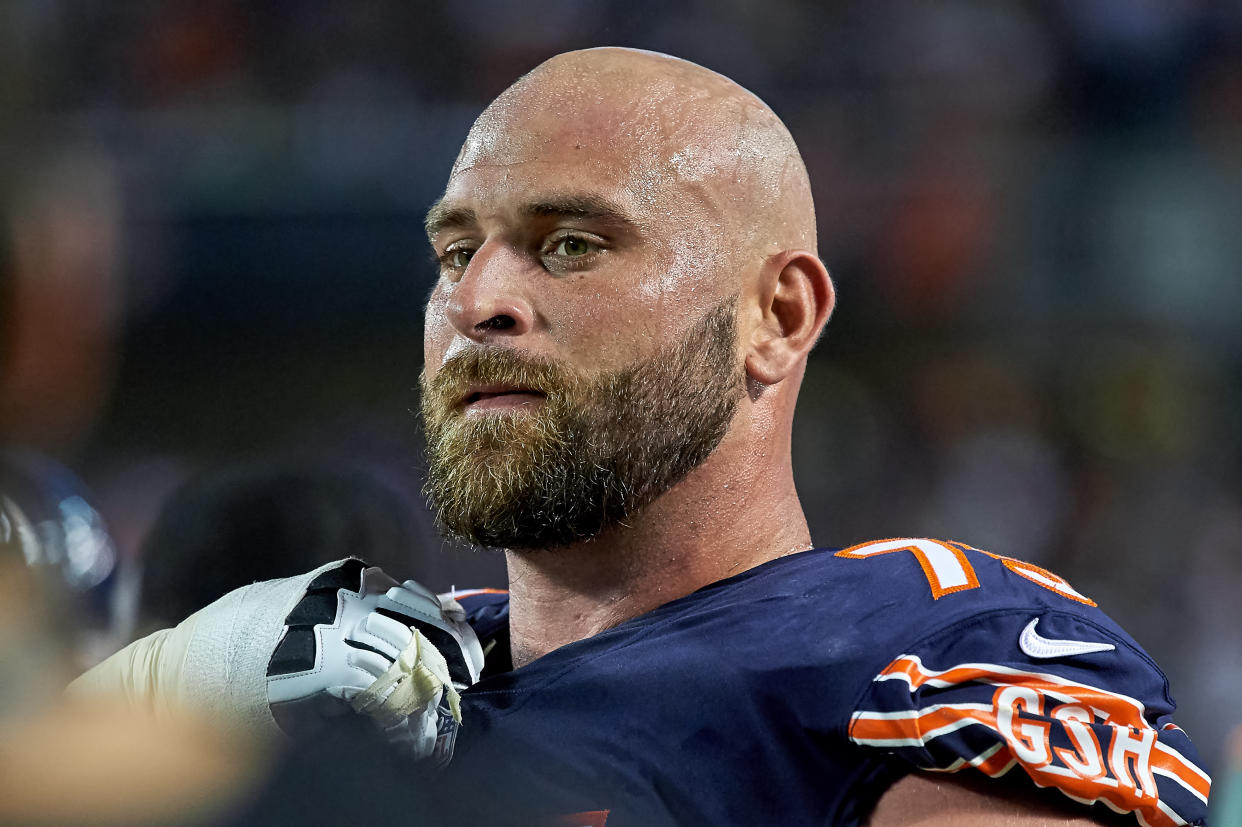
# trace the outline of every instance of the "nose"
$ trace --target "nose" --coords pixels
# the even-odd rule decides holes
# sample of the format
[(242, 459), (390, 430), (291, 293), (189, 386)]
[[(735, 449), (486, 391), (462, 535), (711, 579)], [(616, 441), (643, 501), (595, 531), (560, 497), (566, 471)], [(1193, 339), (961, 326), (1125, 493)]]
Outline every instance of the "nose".
[(523, 272), (526, 264), (518, 253), (501, 245), (487, 244), (476, 251), (463, 275), (453, 289), (446, 306), (446, 314), (450, 323), (459, 334), (480, 342), (499, 336), (511, 337), (523, 335), (534, 328), (535, 315), (524, 288)]

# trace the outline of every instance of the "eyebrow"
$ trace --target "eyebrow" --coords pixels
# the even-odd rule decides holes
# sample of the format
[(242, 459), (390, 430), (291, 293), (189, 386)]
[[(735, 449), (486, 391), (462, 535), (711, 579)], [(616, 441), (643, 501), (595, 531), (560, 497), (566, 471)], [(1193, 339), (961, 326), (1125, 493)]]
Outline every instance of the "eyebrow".
[[(524, 217), (539, 218), (568, 218), (580, 220), (589, 220), (611, 225), (619, 229), (634, 229), (637, 225), (617, 203), (596, 195), (572, 195), (556, 196), (522, 205), (518, 212)], [(476, 225), (478, 221), (477, 215), (473, 209), (448, 205), (441, 199), (429, 209), (424, 225), (428, 238), (432, 239), (445, 230), (462, 228)]]
[(467, 208), (453, 208), (444, 204), (443, 199), (435, 203), (429, 210), (424, 221), (424, 226), (428, 239), (433, 239), (437, 235), (445, 230), (474, 225), (477, 221), (475, 212)]

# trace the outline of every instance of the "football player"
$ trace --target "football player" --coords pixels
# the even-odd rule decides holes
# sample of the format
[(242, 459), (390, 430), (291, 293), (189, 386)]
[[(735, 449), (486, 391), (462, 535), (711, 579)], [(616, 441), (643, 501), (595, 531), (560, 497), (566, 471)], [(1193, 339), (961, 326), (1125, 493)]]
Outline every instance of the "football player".
[[(621, 825), (832, 824), (1087, 824), (1120, 817), (1141, 826), (1203, 823), (1209, 780), (1190, 742), (1174, 722), (1166, 679), (1145, 652), (1086, 597), (1049, 571), (965, 544), (914, 538), (880, 540), (842, 549), (814, 549), (792, 478), (791, 423), (806, 360), (834, 308), (834, 287), (816, 251), (816, 226), (807, 173), (790, 133), (764, 102), (718, 73), (664, 55), (610, 48), (570, 53), (548, 60), (505, 91), (476, 121), (425, 224), (440, 270), (426, 310), (422, 412), (428, 441), (430, 497), (443, 530), (477, 544), (507, 549), (508, 592), (435, 597), (348, 564), (279, 588), (280, 609), (252, 626), (253, 719), (293, 721), (325, 695), (343, 699), (443, 760), (453, 722), (463, 721), (442, 783), (495, 793), (494, 821)], [(404, 691), (432, 650), (444, 656), (422, 670), (422, 690)], [(301, 595), (318, 581), (316, 616)], [(471, 806), (487, 814), (487, 794), (475, 793)], [(478, 681), (477, 640), (488, 652)], [(272, 689), (286, 675), (294, 691)]]

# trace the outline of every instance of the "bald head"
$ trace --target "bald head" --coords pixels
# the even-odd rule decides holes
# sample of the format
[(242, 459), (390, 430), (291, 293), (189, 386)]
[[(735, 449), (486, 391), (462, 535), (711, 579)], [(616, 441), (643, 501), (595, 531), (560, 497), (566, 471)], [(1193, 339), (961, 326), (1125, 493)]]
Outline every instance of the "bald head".
[[(425, 394), (429, 441), (447, 480), (460, 467), (479, 482), (447, 482), (437, 500), (479, 505), (505, 479), (517, 486), (506, 500), (532, 526), (546, 524), (550, 514), (592, 515), (589, 504), (629, 502), (629, 491), (659, 497), (712, 461), (717, 480), (784, 479), (792, 489), (788, 437), (805, 359), (832, 308), (833, 294), (827, 271), (814, 252), (815, 230), (807, 173), (787, 128), (763, 102), (728, 79), (688, 62), (657, 54), (618, 48), (567, 53), (545, 62), (506, 90), (475, 122), (455, 163), (443, 196), (427, 216), (427, 231), (441, 268), (424, 316)], [(540, 540), (525, 527), (488, 542), (517, 547)], [(595, 536), (627, 513), (572, 530), (573, 537)], [(550, 380), (516, 368), (555, 368)], [(539, 498), (562, 490), (573, 497), (555, 502)], [(618, 487), (598, 491), (590, 481), (610, 480)], [(558, 386), (582, 388), (573, 395), (554, 396)], [(566, 469), (583, 461), (581, 478)]]
[(684, 335), (711, 310), (728, 301), (738, 310), (738, 351), (793, 354), (769, 371), (754, 354), (744, 357), (754, 380), (770, 385), (804, 357), (815, 339), (801, 337), (803, 320), (816, 335), (832, 306), (831, 283), (815, 252), (814, 212), (805, 168), (789, 131), (762, 101), (727, 78), (689, 62), (650, 52), (610, 48), (564, 53), (541, 64), (502, 93), (476, 120), (454, 165), (443, 197), (427, 216), (427, 232), (441, 266), (439, 283), (428, 302), (425, 343), (429, 360), (448, 358), (471, 343), (516, 344), (601, 368), (620, 368)]
[(478, 166), (523, 163), (556, 151), (574, 155), (587, 167), (616, 170), (637, 205), (656, 211), (666, 206), (670, 192), (680, 194), (687, 218), (708, 224), (731, 256), (766, 255), (788, 248), (815, 250), (814, 213), (807, 174), (796, 145), (782, 122), (763, 101), (728, 78), (685, 60), (650, 52), (617, 48), (600, 48), (560, 54), (541, 64), (502, 93), (476, 121), (453, 168), (453, 176)]

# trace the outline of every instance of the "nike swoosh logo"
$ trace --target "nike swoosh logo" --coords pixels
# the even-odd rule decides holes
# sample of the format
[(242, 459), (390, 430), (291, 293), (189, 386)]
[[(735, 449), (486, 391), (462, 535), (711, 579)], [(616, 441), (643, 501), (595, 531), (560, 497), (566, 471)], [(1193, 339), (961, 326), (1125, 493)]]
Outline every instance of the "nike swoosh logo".
[(1023, 630), (1019, 639), (1019, 647), (1029, 657), (1039, 659), (1048, 659), (1110, 651), (1115, 650), (1115, 644), (1072, 640), (1049, 639), (1042, 636), (1035, 630), (1040, 618), (1034, 618)]

